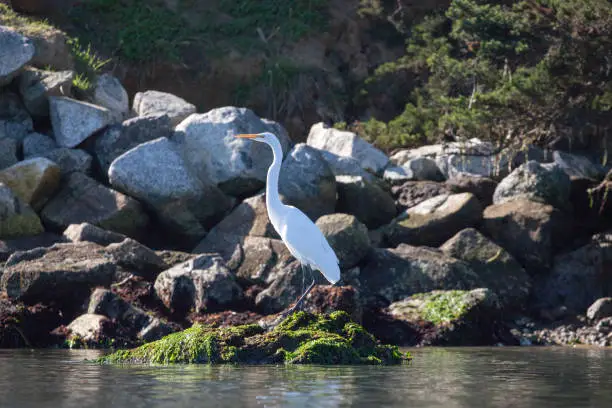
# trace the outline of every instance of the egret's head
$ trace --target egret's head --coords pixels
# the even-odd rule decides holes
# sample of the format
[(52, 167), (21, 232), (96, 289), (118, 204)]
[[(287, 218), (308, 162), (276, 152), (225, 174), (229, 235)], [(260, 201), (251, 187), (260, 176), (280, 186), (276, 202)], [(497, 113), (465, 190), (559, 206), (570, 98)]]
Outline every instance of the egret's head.
[(252, 134), (239, 134), (235, 136), (238, 138), (249, 139), (260, 142), (265, 142), (269, 144), (273, 143), (277, 140), (275, 135), (271, 133), (267, 132), (262, 132), (264, 133)]

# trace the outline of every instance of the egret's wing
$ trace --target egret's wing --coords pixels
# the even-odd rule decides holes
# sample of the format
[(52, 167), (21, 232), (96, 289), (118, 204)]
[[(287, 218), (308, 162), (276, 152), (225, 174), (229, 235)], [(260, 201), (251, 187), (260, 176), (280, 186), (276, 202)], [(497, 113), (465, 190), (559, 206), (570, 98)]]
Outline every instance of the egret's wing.
[(282, 237), (285, 242), (299, 260), (313, 266), (317, 269), (321, 271), (328, 280), (333, 283), (337, 282), (340, 278), (339, 259), (320, 230), (307, 216), (295, 207), (291, 207), (285, 219), (285, 227), (283, 231)]

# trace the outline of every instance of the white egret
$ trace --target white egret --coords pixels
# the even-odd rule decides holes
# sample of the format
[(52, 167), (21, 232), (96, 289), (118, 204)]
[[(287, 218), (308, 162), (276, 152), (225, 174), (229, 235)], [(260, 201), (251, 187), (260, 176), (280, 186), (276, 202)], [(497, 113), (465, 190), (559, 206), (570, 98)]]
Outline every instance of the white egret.
[[(278, 187), (279, 177), (283, 154), (281, 144), (275, 135), (268, 132), (256, 134), (240, 134), (235, 137), (266, 143), (273, 151), (273, 161), (267, 172), (266, 199), (266, 204), (269, 217), (273, 226), (290, 252), (300, 263), (304, 273), (306, 268), (313, 268), (319, 270), (332, 285), (338, 282), (340, 278), (339, 260), (320, 229), (298, 208), (282, 203), (279, 196)], [(313, 281), (291, 309), (284, 314), (290, 314), (299, 307), (303, 300), (316, 284), (313, 276)]]

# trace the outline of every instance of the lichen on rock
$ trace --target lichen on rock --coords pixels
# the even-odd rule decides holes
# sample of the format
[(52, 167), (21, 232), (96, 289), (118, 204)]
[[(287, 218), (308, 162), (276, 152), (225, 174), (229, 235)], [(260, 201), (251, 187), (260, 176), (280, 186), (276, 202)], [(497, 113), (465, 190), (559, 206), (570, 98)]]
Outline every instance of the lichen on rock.
[(301, 311), (288, 317), (272, 330), (268, 331), (256, 324), (219, 328), (196, 324), (186, 330), (171, 334), (161, 339), (130, 350), (120, 350), (95, 360), (98, 363), (137, 363), (160, 364), (193, 363), (221, 364), (225, 363), (270, 364), (282, 363), (293, 364), (398, 364), (411, 358), (408, 353), (401, 353), (396, 346), (382, 345), (361, 326), (351, 321), (347, 312), (339, 311), (324, 315), (316, 315)]

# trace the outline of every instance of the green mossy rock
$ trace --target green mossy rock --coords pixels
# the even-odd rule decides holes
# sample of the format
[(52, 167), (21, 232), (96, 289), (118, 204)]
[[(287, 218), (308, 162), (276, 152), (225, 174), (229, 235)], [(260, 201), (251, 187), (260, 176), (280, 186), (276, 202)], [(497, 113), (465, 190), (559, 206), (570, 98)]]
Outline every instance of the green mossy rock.
[(381, 345), (359, 325), (350, 321), (349, 315), (341, 310), (327, 315), (316, 315), (304, 312), (298, 312), (288, 317), (271, 331), (266, 332), (263, 328), (256, 324), (225, 328), (216, 328), (200, 325), (196, 325), (181, 332), (174, 333), (163, 338), (131, 350), (121, 350), (97, 359), (97, 363), (135, 363), (154, 364), (197, 363), (220, 364), (226, 363), (265, 364), (287, 363), (292, 364), (342, 364), (346, 365), (365, 364), (398, 364), (411, 358), (408, 354), (401, 353), (396, 346)]

